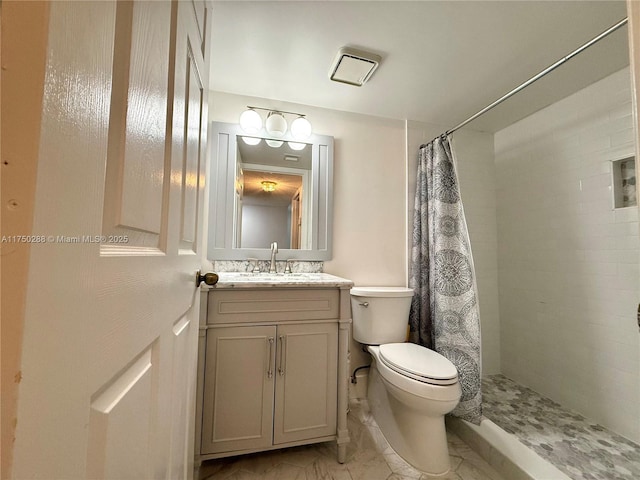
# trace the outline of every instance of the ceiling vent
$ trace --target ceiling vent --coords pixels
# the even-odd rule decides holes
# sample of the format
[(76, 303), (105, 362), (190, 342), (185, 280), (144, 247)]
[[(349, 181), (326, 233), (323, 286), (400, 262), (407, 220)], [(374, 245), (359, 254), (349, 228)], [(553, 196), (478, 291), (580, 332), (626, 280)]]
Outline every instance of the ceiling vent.
[(349, 47), (342, 47), (339, 51), (331, 67), (329, 74), (331, 80), (356, 86), (362, 86), (372, 75), (378, 66), (382, 58), (378, 55)]

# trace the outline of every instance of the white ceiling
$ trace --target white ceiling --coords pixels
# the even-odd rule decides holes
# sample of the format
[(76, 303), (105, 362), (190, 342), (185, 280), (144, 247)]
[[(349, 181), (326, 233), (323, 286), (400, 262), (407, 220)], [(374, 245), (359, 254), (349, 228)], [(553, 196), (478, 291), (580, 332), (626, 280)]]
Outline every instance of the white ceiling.
[[(214, 1), (212, 37), (212, 64), (210, 88), (214, 90), (398, 119), (418, 120), (453, 127), (521, 83), (580, 46), (626, 16), (625, 1), (514, 1)], [(623, 27), (492, 111), (470, 124), (472, 129), (496, 131), (628, 65), (627, 27)], [(361, 88), (329, 81), (328, 70), (339, 48), (346, 44), (382, 55), (382, 62), (370, 81)]]

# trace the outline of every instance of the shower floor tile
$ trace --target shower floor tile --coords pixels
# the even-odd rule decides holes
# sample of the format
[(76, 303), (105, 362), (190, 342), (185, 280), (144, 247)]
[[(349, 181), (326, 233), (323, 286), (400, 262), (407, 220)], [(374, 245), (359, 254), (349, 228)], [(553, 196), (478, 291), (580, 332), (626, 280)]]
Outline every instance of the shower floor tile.
[(482, 386), (483, 394), (483, 415), (506, 431), (516, 436), (520, 442), (533, 450), (571, 478), (577, 480), (635, 480), (640, 478), (640, 446), (621, 436), (616, 434), (576, 413), (501, 375), (492, 375), (483, 378)]

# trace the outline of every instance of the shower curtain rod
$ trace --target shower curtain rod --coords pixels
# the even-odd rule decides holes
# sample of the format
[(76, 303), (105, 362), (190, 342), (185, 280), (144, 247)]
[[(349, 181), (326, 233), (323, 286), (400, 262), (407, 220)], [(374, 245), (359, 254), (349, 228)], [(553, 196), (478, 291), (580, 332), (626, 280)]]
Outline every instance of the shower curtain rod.
[(533, 83), (552, 71), (586, 49), (626, 24), (629, 19), (626, 17), (620, 21), (580, 47), (543, 70), (492, 103), (451, 129), (446, 131), (444, 135), (449, 135), (477, 118)]

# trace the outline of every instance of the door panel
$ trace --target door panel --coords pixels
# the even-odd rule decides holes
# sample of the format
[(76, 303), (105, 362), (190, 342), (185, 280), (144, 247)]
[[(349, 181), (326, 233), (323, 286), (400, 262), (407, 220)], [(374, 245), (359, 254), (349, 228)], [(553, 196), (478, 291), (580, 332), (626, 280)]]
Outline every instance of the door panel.
[[(192, 475), (194, 412), (199, 302), (193, 276), (204, 258), (197, 227), (202, 221), (203, 156), (197, 153), (185, 168), (185, 138), (201, 149), (206, 135), (208, 65), (199, 47), (192, 55), (192, 67), (188, 70), (188, 44), (199, 35), (193, 8), (188, 2), (166, 1), (115, 2), (50, 2), (48, 34), (33, 230), (49, 239), (31, 248), (26, 299), (18, 413), (14, 450), (13, 478), (188, 478)], [(187, 250), (182, 250), (184, 211), (188, 211), (191, 236)], [(189, 184), (190, 207), (183, 210), (183, 187)], [(184, 85), (189, 74), (194, 87), (193, 94)]]
[(206, 2), (192, 0), (191, 2), (195, 15), (198, 28), (199, 40), (201, 40), (197, 43), (194, 43), (194, 45), (200, 45), (203, 53), (205, 52), (205, 40), (208, 34), (207, 26), (209, 22), (209, 19), (211, 12), (210, 6)]
[(274, 396), (274, 367), (276, 326), (256, 326), (254, 327), (227, 327), (210, 329), (207, 333), (207, 342), (201, 453), (214, 453), (244, 449), (266, 447), (272, 444), (272, 420)]
[[(87, 462), (87, 478), (113, 478), (134, 480), (142, 478), (151, 478), (148, 461), (150, 450), (148, 431), (151, 421), (151, 411), (153, 404), (152, 371), (152, 348), (145, 351), (133, 364), (115, 377), (101, 392), (94, 395), (91, 405)], [(129, 442), (121, 442), (124, 435), (130, 438)], [(146, 406), (145, 410), (139, 407)]]
[(278, 340), (276, 395), (276, 409), (274, 415), (274, 444), (283, 443), (303, 439), (336, 434), (337, 394), (337, 324), (333, 323), (314, 324), (279, 325), (277, 330)]
[(190, 309), (187, 315), (176, 322), (172, 329), (174, 345), (172, 363), (171, 401), (170, 416), (171, 422), (168, 476), (165, 478), (172, 479), (188, 478), (193, 468), (193, 446), (194, 431), (192, 426), (195, 415), (195, 393), (193, 389), (197, 375), (197, 354), (192, 347), (194, 336), (197, 336), (197, 319), (193, 317), (195, 309)]
[(129, 240), (126, 244), (114, 245), (112, 241), (110, 247), (160, 247), (161, 241), (160, 236), (164, 214), (163, 190), (165, 182), (170, 180), (170, 164), (165, 157), (165, 137), (167, 125), (168, 82), (171, 17), (171, 5), (166, 2), (155, 4), (151, 2), (117, 2), (114, 44), (113, 81), (109, 130), (103, 228), (103, 235), (126, 235)]
[(193, 7), (195, 14), (199, 32), (201, 36), (204, 30), (205, 13), (205, 7), (202, 2), (198, 2), (192, 1), (191, 3)]
[(195, 244), (199, 230), (197, 226), (198, 200), (199, 184), (205, 180), (200, 176), (201, 164), (205, 158), (201, 154), (206, 138), (201, 137), (204, 91), (190, 44), (187, 50), (186, 84), (187, 90), (185, 96), (187, 100), (186, 105), (185, 145), (183, 163), (183, 177), (182, 220), (181, 249), (189, 251), (195, 251)]

